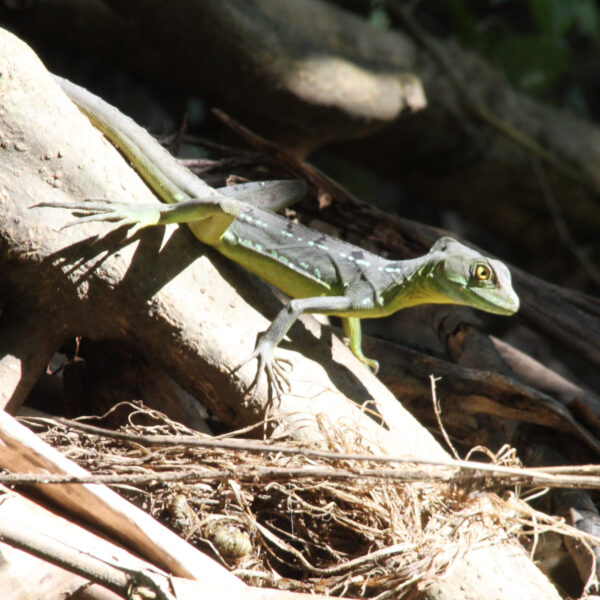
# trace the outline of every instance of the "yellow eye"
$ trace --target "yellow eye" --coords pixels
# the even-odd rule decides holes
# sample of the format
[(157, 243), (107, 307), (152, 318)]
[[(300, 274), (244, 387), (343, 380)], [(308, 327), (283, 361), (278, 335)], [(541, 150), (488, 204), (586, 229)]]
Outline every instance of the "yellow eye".
[(480, 281), (487, 281), (491, 278), (491, 273), (490, 268), (485, 265), (481, 264), (476, 266), (475, 274), (476, 278)]

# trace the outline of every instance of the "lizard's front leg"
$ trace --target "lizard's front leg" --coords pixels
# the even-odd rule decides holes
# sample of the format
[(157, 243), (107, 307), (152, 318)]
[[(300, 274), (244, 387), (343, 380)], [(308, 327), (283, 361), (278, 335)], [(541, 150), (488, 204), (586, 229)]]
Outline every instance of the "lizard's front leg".
[(355, 356), (366, 366), (372, 370), (374, 374), (377, 374), (379, 367), (378, 361), (369, 358), (364, 355), (362, 351), (362, 339), (360, 319), (356, 317), (346, 317), (342, 319), (343, 330), (348, 339), (348, 346)]
[(76, 220), (63, 227), (68, 227), (89, 222), (110, 222), (114, 224), (107, 233), (124, 226), (128, 227), (128, 237), (132, 236), (139, 230), (146, 227), (174, 223), (192, 223), (210, 219), (210, 226), (198, 236), (206, 243), (214, 245), (244, 205), (236, 199), (218, 196), (204, 198), (190, 199), (174, 204), (141, 204), (117, 202), (107, 199), (88, 199), (78, 202), (42, 202), (31, 207), (45, 207), (69, 209), (77, 216)]
[(300, 315), (306, 312), (323, 313), (334, 313), (348, 311), (353, 307), (351, 298), (344, 296), (333, 296), (331, 297), (317, 297), (291, 300), (278, 314), (266, 331), (259, 335), (255, 349), (248, 357), (233, 369), (232, 373), (236, 372), (245, 364), (256, 358), (258, 361), (257, 372), (247, 391), (254, 389), (253, 397), (256, 397), (259, 386), (266, 376), (269, 385), (276, 395), (280, 395), (285, 392), (282, 382), (288, 390), (292, 387), (285, 371), (279, 363), (291, 365), (289, 361), (272, 357), (274, 350)]

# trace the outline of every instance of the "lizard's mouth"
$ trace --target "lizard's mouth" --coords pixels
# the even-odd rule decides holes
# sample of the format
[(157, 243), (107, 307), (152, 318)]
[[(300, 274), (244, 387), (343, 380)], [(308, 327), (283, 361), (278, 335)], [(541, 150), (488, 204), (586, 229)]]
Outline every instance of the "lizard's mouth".
[(487, 289), (472, 289), (471, 292), (476, 299), (475, 307), (490, 313), (507, 316), (513, 315), (519, 310), (520, 302), (518, 295), (512, 289), (499, 298), (497, 293), (493, 294), (489, 294)]

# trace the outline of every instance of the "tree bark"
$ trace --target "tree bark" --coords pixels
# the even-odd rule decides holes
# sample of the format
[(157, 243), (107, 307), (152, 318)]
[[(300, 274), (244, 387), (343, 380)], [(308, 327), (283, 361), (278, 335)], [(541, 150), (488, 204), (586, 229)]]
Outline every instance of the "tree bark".
[[(22, 297), (39, 299), (38, 311), (46, 311), (50, 323), (58, 320), (65, 335), (81, 334), (94, 338), (129, 338), (166, 367), (186, 389), (201, 398), (226, 423), (239, 425), (257, 421), (270, 404), (263, 389), (255, 401), (249, 401), (242, 391), (252, 378), (251, 367), (232, 377), (228, 370), (252, 349), (257, 329), (263, 328), (267, 320), (252, 307), (259, 306), (272, 315), (273, 299), (268, 300), (267, 288), (197, 243), (182, 227), (164, 237), (161, 230), (150, 231), (119, 245), (119, 234), (95, 241), (94, 236), (106, 230), (102, 224), (88, 224), (58, 233), (55, 228), (71, 220), (64, 212), (28, 208), (36, 202), (101, 197), (132, 202), (153, 202), (150, 192), (116, 152), (60, 92), (29, 48), (3, 30), (0, 34), (0, 108), (3, 159), (0, 169), (0, 286), (5, 306), (19, 303)], [(334, 421), (337, 432), (345, 421), (378, 452), (444, 459), (446, 455), (432, 437), (409, 416), (377, 379), (362, 368), (340, 341), (328, 339), (311, 318), (291, 332), (295, 347), (306, 355), (294, 354), (293, 396), (286, 395), (271, 410), (297, 437), (316, 442), (323, 439), (318, 417)], [(528, 598), (533, 597), (558, 598), (557, 592), (522, 552), (508, 542), (469, 552), (454, 566), (454, 577), (472, 598), (488, 598), (491, 586), (497, 598)], [(425, 598), (457, 597), (448, 588), (451, 580), (440, 580), (420, 595)], [(371, 401), (390, 429), (381, 428), (356, 406)], [(27, 390), (14, 387), (13, 407), (23, 401)], [(508, 571), (490, 577), (490, 564), (509, 565)], [(42, 349), (50, 344), (41, 340)]]
[[(377, 30), (362, 19), (326, 2), (305, 0), (300, 11), (295, 0), (203, 0), (199, 2), (179, 0), (106, 0), (114, 12), (103, 9), (90, 14), (81, 4), (59, 0), (38, 6), (33, 18), (40, 29), (49, 22), (53, 24), (43, 34), (87, 44), (90, 39), (69, 25), (76, 18), (95, 40), (94, 46), (155, 81), (188, 90), (227, 110), (268, 138), (304, 153), (328, 143), (347, 142), (336, 148), (409, 187), (420, 198), (426, 198), (441, 208), (453, 208), (473, 222), (508, 239), (514, 248), (527, 253), (537, 274), (555, 281), (564, 276), (579, 284), (592, 276), (568, 253), (590, 247), (588, 267), (598, 251), (597, 233), (600, 219), (596, 196), (600, 187), (597, 165), (600, 155), (600, 129), (589, 121), (547, 106), (513, 90), (500, 74), (472, 53), (445, 39), (434, 44), (446, 61), (443, 67), (435, 55), (398, 24), (398, 30)], [(546, 169), (547, 184), (542, 183), (532, 161), (536, 154), (513, 140), (523, 136), (552, 158)], [(511, 137), (481, 118), (480, 106), (517, 134)], [(556, 243), (561, 217), (565, 217), (574, 239)], [(426, 110), (398, 119), (423, 103), (422, 88), (429, 102)], [(556, 202), (561, 215), (557, 216), (549, 206)], [(462, 91), (457, 89), (452, 78), (462, 83)]]

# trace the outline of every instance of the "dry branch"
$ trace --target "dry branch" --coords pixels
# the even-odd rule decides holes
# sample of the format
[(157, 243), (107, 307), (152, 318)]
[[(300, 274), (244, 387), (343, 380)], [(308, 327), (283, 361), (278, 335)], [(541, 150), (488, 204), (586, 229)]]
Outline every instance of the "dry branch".
[[(551, 169), (547, 180), (579, 244), (596, 243), (600, 217), (597, 202), (600, 131), (593, 123), (547, 106), (513, 90), (496, 70), (449, 39), (438, 41), (436, 48), (454, 68), (451, 75), (430, 50), (402, 30), (383, 31), (329, 2), (305, 0), (300, 10), (296, 0), (168, 0), (112, 0), (99, 16), (79, 3), (59, 2), (41, 6), (34, 15), (40, 24), (52, 22), (45, 34), (82, 46), (81, 31), (68, 26), (76, 19), (86, 31), (85, 41), (152, 80), (181, 87), (227, 110), (271, 139), (304, 151), (337, 140), (347, 140), (380, 129), (379, 133), (344, 147), (345, 152), (390, 175), (442, 207), (450, 206), (510, 239), (512, 244), (536, 256), (543, 247), (548, 258), (539, 267), (554, 265), (551, 253), (563, 251), (556, 243), (556, 227), (549, 215), (546, 199), (530, 160), (531, 154), (473, 112), (472, 106), (482, 107), (508, 130), (516, 131), (529, 140), (542, 141), (542, 148), (591, 184), (596, 192), (574, 184), (572, 178)], [(426, 110), (398, 121), (400, 110), (415, 86), (404, 89), (396, 83), (413, 72), (423, 83), (429, 103)], [(365, 78), (373, 83), (368, 88), (380, 94), (371, 98), (352, 94)], [(459, 80), (470, 91), (467, 98), (451, 80)]]
[[(8, 141), (0, 181), (7, 191), (7, 201), (0, 205), (2, 248), (0, 261), (3, 296), (15, 305), (18, 298), (32, 315), (41, 315), (58, 330), (63, 339), (77, 334), (95, 338), (132, 339), (169, 370), (188, 391), (203, 399), (223, 422), (244, 426), (257, 420), (269, 403), (264, 389), (253, 405), (242, 394), (252, 379), (254, 364), (232, 377), (228, 371), (252, 350), (257, 333), (268, 323), (252, 306), (273, 315), (279, 305), (266, 286), (197, 243), (185, 229), (170, 229), (163, 240), (163, 230), (149, 231), (124, 244), (119, 234), (97, 241), (103, 226), (87, 225), (58, 232), (72, 218), (67, 212), (28, 208), (39, 201), (87, 197), (111, 197), (117, 201), (157, 201), (117, 153), (66, 98), (31, 57), (22, 58), (7, 32), (2, 35), (4, 70), (15, 74), (4, 80), (4, 131), (16, 131)], [(312, 319), (306, 319), (290, 333), (301, 354), (294, 354), (294, 395), (273, 408), (296, 435), (311, 438), (314, 430), (313, 398), (325, 414), (346, 416), (348, 423), (379, 439), (381, 428), (343, 395), (343, 391), (361, 403), (372, 401), (392, 429), (405, 429), (401, 453), (412, 447), (435, 457), (441, 451), (429, 435), (421, 430), (412, 441), (406, 432), (420, 430), (378, 380), (365, 371), (358, 379), (355, 358), (337, 338), (328, 339), (324, 329)], [(21, 404), (28, 390), (18, 379), (3, 382), (2, 394), (13, 410)], [(0, 366), (21, 356), (17, 341), (0, 359)], [(40, 155), (48, 172), (56, 174), (61, 186), (48, 184), (46, 172), (40, 174), (38, 163)], [(27, 141), (27, 155), (13, 148), (19, 139)], [(31, 112), (44, 119), (44, 127), (32, 126)], [(43, 350), (52, 345), (44, 338), (34, 348)], [(13, 316), (5, 309), (3, 323), (8, 328)], [(391, 449), (398, 444), (393, 435), (385, 442)], [(20, 70), (18, 59), (25, 63)]]
[[(200, 581), (170, 576), (106, 540), (53, 513), (13, 491), (2, 489), (0, 507), (0, 531), (2, 559), (0, 575), (4, 600), (26, 600), (38, 598), (52, 598), (71, 594), (76, 598), (84, 597), (88, 600), (113, 600), (117, 598), (131, 598), (135, 592), (141, 597), (172, 598), (176, 596), (178, 600), (190, 600), (201, 597), (220, 598), (240, 598), (244, 600), (298, 600), (304, 597), (290, 592), (258, 589), (240, 586), (234, 590), (229, 590), (208, 577)], [(109, 593), (105, 587), (96, 584), (101, 581), (114, 585), (116, 593)], [(18, 545), (32, 554), (16, 550)], [(35, 558), (33, 554), (41, 556), (47, 563)], [(91, 580), (75, 575), (77, 571)], [(50, 562), (61, 565), (64, 569), (53, 566)]]
[[(265, 582), (276, 583), (265, 574), (279, 570), (281, 562), (303, 575), (294, 584), (298, 590), (332, 592), (345, 585), (351, 593), (367, 579), (373, 595), (394, 589), (398, 592), (408, 581), (428, 581), (453, 555), (459, 555), (467, 533), (470, 546), (489, 542), (496, 535), (540, 535), (546, 530), (569, 536), (574, 543), (597, 544), (594, 532), (582, 533), (557, 518), (538, 513), (510, 492), (501, 500), (488, 490), (515, 484), (537, 489), (542, 485), (599, 485), (598, 467), (522, 469), (510, 452), (495, 458), (493, 464), (449, 460), (438, 469), (423, 470), (405, 458), (396, 460), (405, 466), (403, 476), (395, 464), (381, 464), (394, 458), (309, 450), (295, 442), (268, 443), (233, 438), (218, 440), (196, 434), (154, 435), (157, 430), (173, 431), (173, 422), (155, 412), (131, 405), (130, 418), (123, 414), (122, 421), (128, 424), (115, 431), (57, 419), (29, 419), (43, 438), (74, 458), (81, 466), (93, 469), (95, 479), (127, 482), (122, 492), (132, 498), (145, 498), (153, 514), (164, 519), (194, 543), (210, 544), (248, 583), (258, 577)], [(412, 510), (403, 516), (396, 506), (416, 505), (430, 513), (427, 521), (417, 523)], [(466, 526), (473, 519), (487, 523), (479, 538)], [(223, 537), (235, 534), (244, 544), (237, 543), (234, 558), (231, 543), (225, 547)], [(174, 489), (170, 482), (175, 467), (181, 483)], [(449, 476), (456, 486), (437, 485)], [(397, 485), (411, 479), (419, 483), (414, 486)], [(347, 555), (348, 540), (353, 553)]]
[[(474, 483), (492, 479), (498, 487), (515, 485), (532, 487), (600, 489), (600, 465), (573, 465), (533, 468), (501, 463), (500, 458), (492, 463), (456, 459), (436, 460), (415, 457), (385, 456), (313, 449), (291, 442), (280, 444), (273, 442), (241, 439), (237, 437), (217, 438), (200, 434), (192, 430), (167, 434), (144, 433), (144, 427), (140, 427), (140, 431), (116, 431), (76, 421), (55, 417), (50, 418), (30, 416), (20, 418), (24, 423), (37, 428), (63, 427), (67, 430), (89, 435), (92, 440), (107, 438), (115, 444), (170, 447), (182, 452), (184, 448), (204, 449), (208, 451), (229, 451), (235, 453), (267, 456), (262, 463), (231, 466), (229, 470), (191, 468), (183, 472), (172, 471), (167, 468), (160, 469), (160, 473), (122, 475), (115, 473), (98, 475), (0, 474), (0, 483), (8, 484), (79, 483), (150, 483), (155, 479), (162, 482), (208, 480), (234, 478), (247, 482), (255, 481), (288, 480), (297, 478), (350, 479), (363, 479), (403, 481), (437, 481), (449, 483)], [(278, 467), (271, 462), (285, 456), (305, 458), (310, 466), (298, 467)], [(162, 414), (146, 409), (136, 409), (140, 413), (161, 421), (166, 419)], [(323, 467), (316, 466), (313, 461), (323, 461)], [(372, 465), (388, 465), (378, 469)], [(419, 470), (417, 466), (434, 468)], [(62, 432), (57, 438), (62, 439)]]
[[(410, 257), (421, 255), (442, 235), (454, 235), (450, 232), (386, 214), (360, 201), (324, 173), (307, 162), (256, 134), (220, 111), (215, 111), (218, 117), (248, 143), (285, 169), (290, 175), (304, 179), (311, 184), (323, 207), (316, 215), (319, 219), (355, 234), (361, 239), (374, 243), (379, 248), (395, 256)], [(593, 296), (549, 283), (512, 265), (511, 272), (515, 287), (521, 299), (521, 306), (518, 316), (531, 326), (596, 366), (600, 365), (600, 300)]]
[[(0, 173), (0, 284), (6, 307), (24, 300), (30, 315), (44, 315), (56, 330), (50, 338), (79, 334), (98, 337), (131, 337), (154, 359), (164, 364), (185, 388), (204, 399), (225, 423), (254, 423), (269, 405), (263, 392), (257, 404), (250, 405), (240, 389), (251, 380), (251, 368), (241, 374), (242, 380), (232, 379), (228, 371), (252, 347), (257, 329), (262, 329), (267, 321), (248, 305), (247, 300), (262, 308), (274, 306), (264, 287), (197, 244), (182, 228), (176, 231), (161, 245), (162, 231), (147, 232), (125, 246), (118, 246), (118, 236), (94, 242), (92, 236), (103, 231), (102, 226), (85, 226), (57, 234), (56, 229), (70, 219), (67, 215), (27, 209), (36, 202), (111, 196), (115, 200), (152, 202), (152, 196), (119, 156), (59, 92), (30, 51), (7, 32), (0, 32), (1, 105), (0, 128), (4, 135)], [(335, 431), (362, 440), (362, 448), (378, 454), (391, 453), (445, 459), (446, 455), (427, 432), (407, 414), (379, 381), (359, 366), (341, 342), (324, 340), (323, 331), (310, 319), (303, 321), (307, 331), (298, 326), (291, 332), (295, 345), (309, 357), (294, 355), (294, 393), (270, 409), (294, 436), (323, 444), (323, 427), (335, 418)], [(557, 597), (556, 591), (515, 544), (502, 543), (489, 547), (466, 550), (450, 575), (419, 594), (426, 598), (454, 597), (467, 587), (472, 598), (504, 598)], [(53, 472), (46, 450), (37, 449), (31, 463), (21, 450), (25, 439), (18, 438), (6, 446), (0, 455), (10, 469), (25, 472), (43, 467)], [(28, 389), (15, 377), (2, 385), (4, 397), (15, 407), (21, 403)], [(88, 498), (67, 497), (61, 486), (44, 488), (80, 512), (92, 508)], [(377, 424), (353, 403), (371, 403), (382, 415), (388, 430)], [(30, 368), (17, 343), (0, 360)], [(2, 313), (2, 325), (7, 329), (10, 310)], [(499, 571), (490, 575), (489, 564), (502, 565)], [(4, 415), (5, 433), (14, 430)], [(161, 556), (174, 571), (172, 557)], [(40, 341), (42, 350), (53, 346), (46, 340)], [(193, 570), (205, 561), (195, 560)], [(111, 528), (120, 530), (113, 518)], [(37, 443), (27, 442), (34, 450)]]
[[(91, 523), (127, 544), (141, 554), (175, 575), (203, 579), (209, 572), (212, 578), (220, 578), (222, 586), (234, 590), (242, 584), (225, 571), (220, 571), (210, 559), (197, 551), (167, 529), (161, 526), (145, 513), (132, 505), (114, 492), (101, 485), (70, 485), (64, 486), (37, 486), (41, 493), (71, 513)], [(2, 411), (0, 415), (0, 466), (14, 472), (31, 473), (54, 473), (84, 476), (88, 473), (73, 463)]]

